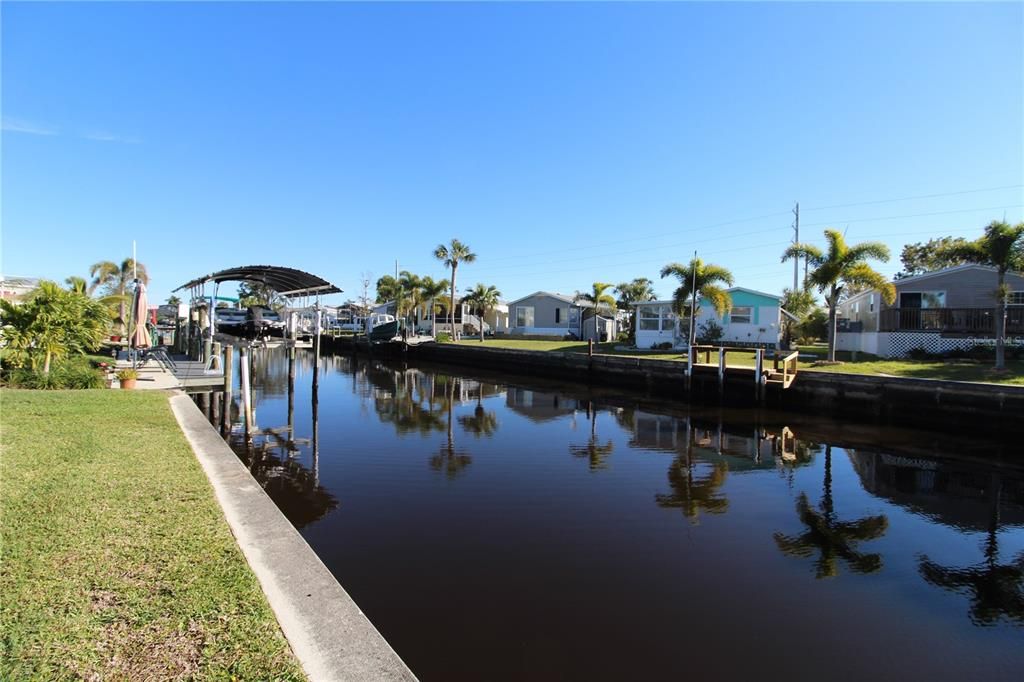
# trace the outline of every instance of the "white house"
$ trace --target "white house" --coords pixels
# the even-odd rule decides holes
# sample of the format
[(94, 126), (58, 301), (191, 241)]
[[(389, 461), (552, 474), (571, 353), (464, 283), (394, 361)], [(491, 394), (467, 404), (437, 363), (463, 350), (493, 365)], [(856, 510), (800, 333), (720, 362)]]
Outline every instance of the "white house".
[[(699, 302), (699, 312), (697, 318), (697, 336), (701, 336), (701, 327), (712, 321), (723, 328), (722, 343), (733, 345), (765, 346), (778, 347), (781, 339), (782, 316), (790, 314), (781, 308), (782, 297), (741, 287), (734, 287), (727, 290), (732, 301), (732, 310), (723, 316), (718, 316), (710, 302), (702, 298)], [(667, 343), (677, 348), (686, 348), (689, 329), (689, 319), (676, 316), (672, 311), (673, 302), (669, 299), (634, 303), (637, 310), (636, 347), (641, 348), (651, 348)]]

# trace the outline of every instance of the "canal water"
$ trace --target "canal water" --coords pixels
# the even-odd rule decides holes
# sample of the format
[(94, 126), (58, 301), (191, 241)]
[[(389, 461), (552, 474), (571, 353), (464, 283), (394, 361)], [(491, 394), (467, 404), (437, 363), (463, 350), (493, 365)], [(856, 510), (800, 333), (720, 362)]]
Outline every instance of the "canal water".
[(776, 413), (696, 409), (635, 394), (436, 366), (408, 366), (345, 356), (321, 357), (315, 374), (311, 352), (254, 351), (255, 434), (246, 445), (237, 387), (227, 411), (217, 393), (196, 397), (270, 495), (389, 642), (422, 680), (571, 680), (750, 679), (1019, 679), (1024, 669), (1024, 478), (1019, 445), (985, 441), (980, 433), (952, 437), (920, 432), (885, 430)]

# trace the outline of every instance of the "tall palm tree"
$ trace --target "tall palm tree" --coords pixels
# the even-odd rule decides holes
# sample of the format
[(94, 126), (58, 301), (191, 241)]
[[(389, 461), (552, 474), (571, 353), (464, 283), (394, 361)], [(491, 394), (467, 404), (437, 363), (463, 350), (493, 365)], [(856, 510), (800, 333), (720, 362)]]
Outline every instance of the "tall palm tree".
[(660, 272), (661, 279), (671, 275), (676, 277), (680, 284), (673, 293), (673, 309), (678, 316), (683, 317), (690, 306), (690, 325), (688, 336), (690, 345), (695, 344), (696, 328), (696, 320), (700, 310), (699, 302), (702, 298), (708, 300), (719, 316), (725, 315), (732, 308), (731, 297), (723, 286), (732, 286), (734, 281), (731, 272), (724, 267), (704, 262), (696, 257), (686, 265), (678, 263), (671, 263), (663, 267)]
[(425, 276), (420, 281), (420, 298), (427, 303), (431, 321), (431, 336), (436, 337), (436, 314), (438, 306), (437, 301), (445, 292), (448, 288), (449, 282), (446, 278), (435, 282), (431, 277)]
[(828, 251), (824, 252), (814, 245), (803, 243), (791, 245), (783, 254), (782, 262), (803, 257), (813, 269), (808, 275), (807, 281), (809, 286), (813, 285), (823, 294), (829, 309), (828, 338), (828, 361), (835, 362), (836, 312), (842, 293), (851, 286), (879, 290), (883, 301), (890, 305), (895, 299), (895, 288), (886, 278), (867, 264), (868, 259), (887, 261), (890, 255), (888, 247), (880, 242), (865, 242), (848, 246), (842, 234), (835, 229), (827, 229), (823, 232), (829, 244)]
[(496, 308), (499, 303), (501, 292), (496, 289), (494, 285), (486, 286), (481, 283), (477, 283), (473, 288), (467, 289), (467, 293), (463, 299), (463, 303), (470, 306), (479, 317), (480, 342), (484, 342), (484, 318), (488, 312)]
[(997, 300), (997, 307), (995, 323), (996, 349), (995, 368), (999, 370), (1005, 369), (1005, 338), (1006, 304), (1009, 291), (1004, 279), (1009, 270), (1024, 270), (1024, 222), (1012, 226), (1005, 222), (993, 221), (985, 229), (985, 234), (979, 239), (969, 242), (952, 243), (939, 250), (940, 257), (993, 266), (997, 269), (997, 286), (995, 292)]
[[(610, 310), (613, 315), (616, 309), (616, 302), (613, 296), (606, 292), (610, 289), (614, 289), (614, 285), (609, 283), (597, 282), (592, 283), (592, 290), (588, 293), (576, 293), (575, 300), (589, 302), (592, 307), (592, 312), (591, 317), (595, 318), (595, 336), (597, 336), (597, 324), (596, 319), (598, 315), (598, 307), (603, 304)], [(581, 315), (581, 324), (585, 316)]]
[(459, 335), (455, 328), (455, 314), (454, 310), (455, 302), (457, 267), (462, 263), (473, 263), (476, 259), (476, 255), (471, 251), (469, 246), (453, 238), (449, 245), (440, 244), (434, 251), (434, 257), (443, 262), (445, 266), (450, 268), (452, 273), (450, 285), (450, 297), (449, 318), (453, 339), (458, 340)]
[(399, 281), (399, 293), (400, 299), (397, 305), (396, 311), (400, 316), (404, 309), (407, 321), (418, 309), (422, 301), (422, 294), (421, 290), (422, 282), (421, 278), (409, 271), (405, 270), (400, 273)]
[(640, 302), (652, 301), (656, 298), (653, 288), (653, 282), (646, 278), (635, 278), (631, 282), (618, 284), (615, 288), (619, 295), (617, 306), (630, 312), (630, 337), (635, 339), (637, 321), (637, 309), (631, 304)]
[(145, 265), (130, 258), (126, 258), (119, 264), (109, 261), (103, 261), (93, 264), (89, 270), (92, 280), (87, 293), (92, 294), (98, 287), (104, 287), (110, 299), (118, 301), (119, 324), (123, 326), (126, 318), (126, 305), (128, 298), (128, 289), (136, 277), (143, 284), (148, 285), (149, 281)]
[(823, 495), (820, 512), (812, 508), (805, 493), (801, 493), (796, 506), (801, 521), (808, 529), (796, 537), (775, 533), (773, 537), (781, 552), (789, 556), (805, 558), (811, 557), (817, 551), (819, 555), (816, 565), (816, 577), (820, 579), (838, 576), (838, 559), (843, 559), (853, 572), (866, 574), (879, 571), (882, 567), (882, 557), (878, 554), (866, 554), (857, 550), (856, 543), (876, 539), (882, 536), (888, 528), (888, 518), (884, 515), (872, 516), (849, 522), (839, 521), (833, 503), (831, 480), (831, 446), (826, 444)]

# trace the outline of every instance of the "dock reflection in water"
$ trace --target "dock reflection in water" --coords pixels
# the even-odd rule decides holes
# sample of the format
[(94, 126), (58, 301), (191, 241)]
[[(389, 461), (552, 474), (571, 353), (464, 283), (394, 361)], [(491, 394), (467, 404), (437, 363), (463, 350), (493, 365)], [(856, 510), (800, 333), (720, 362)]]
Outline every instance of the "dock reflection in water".
[(763, 677), (859, 679), (1017, 679), (1024, 660), (1024, 475), (1013, 445), (903, 431), (877, 430), (777, 413), (699, 410), (631, 394), (429, 366), (410, 367), (351, 357), (314, 357), (277, 350), (252, 353), (257, 428), (247, 443), (241, 423), (237, 386), (226, 407), (218, 394), (198, 399), (216, 424), (222, 416), (234, 449), (347, 590), (421, 679), (665, 679), (696, 675), (728, 679)]

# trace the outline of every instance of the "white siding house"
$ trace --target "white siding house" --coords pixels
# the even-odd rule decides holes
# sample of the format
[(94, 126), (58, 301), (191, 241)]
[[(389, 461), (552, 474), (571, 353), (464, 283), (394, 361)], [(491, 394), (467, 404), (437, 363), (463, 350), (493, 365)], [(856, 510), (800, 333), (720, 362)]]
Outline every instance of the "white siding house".
[[(699, 300), (699, 311), (696, 322), (699, 336), (701, 327), (712, 320), (723, 328), (723, 336), (721, 342), (725, 344), (778, 347), (781, 339), (782, 314), (789, 314), (781, 309), (781, 297), (740, 287), (734, 287), (728, 290), (733, 306), (730, 312), (719, 317), (708, 300)], [(651, 348), (667, 342), (678, 348), (686, 347), (690, 319), (677, 317), (672, 311), (672, 300), (660, 300), (633, 304), (638, 309), (636, 342), (637, 348)]]

